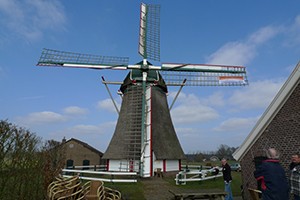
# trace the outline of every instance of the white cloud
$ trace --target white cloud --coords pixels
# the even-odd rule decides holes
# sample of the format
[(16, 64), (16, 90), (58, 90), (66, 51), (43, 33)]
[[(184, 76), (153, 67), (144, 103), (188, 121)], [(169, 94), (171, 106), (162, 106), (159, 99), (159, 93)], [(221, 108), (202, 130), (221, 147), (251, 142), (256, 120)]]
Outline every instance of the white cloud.
[(295, 64), (291, 64), (285, 67), (284, 69), (290, 74), (292, 73), (295, 68), (295, 67), (297, 64), (296, 62)]
[(214, 93), (203, 100), (203, 103), (204, 101), (207, 105), (214, 106), (224, 106), (225, 104), (224, 94), (221, 92), (216, 92)]
[(192, 123), (196, 122), (198, 123), (207, 121), (218, 118), (218, 113), (212, 108), (203, 104), (199, 98), (193, 94), (188, 94), (182, 93), (178, 99), (179, 101), (179, 105), (172, 108), (171, 113), (173, 122), (176, 124), (185, 123)]
[(1, 0), (0, 3), (0, 10), (4, 13), (8, 15), (12, 18), (20, 18), (24, 17), (23, 12), (20, 5), (18, 5), (19, 2), (15, 0)]
[(85, 125), (81, 124), (83, 125), (77, 125), (73, 127), (68, 129), (72, 134), (91, 134), (100, 133), (102, 132), (101, 127), (94, 125)]
[(230, 42), (224, 45), (219, 49), (208, 57), (207, 62), (208, 63), (212, 64), (233, 65), (243, 65), (247, 64), (250, 60), (252, 60), (255, 54), (254, 47), (255, 46), (239, 42)]
[(235, 91), (232, 96), (228, 99), (228, 103), (241, 109), (249, 109), (262, 108), (266, 108), (271, 102), (283, 84), (283, 80), (265, 80), (261, 81), (253, 82), (250, 85), (245, 88), (238, 90)]
[(197, 135), (197, 133), (195, 129), (194, 128), (186, 127), (178, 127), (180, 128), (176, 128), (177, 135), (179, 133), (181, 137), (192, 137), (196, 135)]
[(44, 28), (49, 28), (54, 29), (58, 27), (56, 26), (61, 26), (65, 24), (66, 18), (63, 9), (63, 7), (59, 1), (52, 1), (32, 0), (28, 1), (28, 5), (30, 5), (34, 8), (35, 12), (34, 14), (35, 14), (32, 18), (32, 20), (33, 24), (39, 27)]
[(63, 6), (59, 1), (55, 0), (51, 1), (31, 0), (24, 1), (12, 0), (0, 0), (0, 10), (2, 13), (4, 18), (0, 19), (0, 23), (2, 27), (6, 27), (10, 30), (9, 34), (17, 35), (18, 37), (23, 38), (29, 41), (33, 41), (37, 40), (41, 38), (44, 30), (63, 30), (65, 26), (66, 18), (64, 12)]
[(217, 127), (212, 130), (217, 131), (227, 132), (230, 133), (230, 131), (247, 130), (251, 127), (253, 127), (255, 123), (258, 119), (258, 117), (254, 117), (256, 118), (231, 118), (224, 121)]
[(18, 121), (22, 124), (28, 125), (37, 124), (41, 124), (58, 123), (67, 121), (67, 118), (61, 114), (49, 111), (42, 111), (44, 112), (39, 112), (31, 113), (28, 115), (24, 117), (18, 117)]
[(76, 106), (72, 106), (64, 108), (64, 110), (63, 110), (65, 114), (70, 115), (83, 115), (87, 114), (88, 110), (86, 109), (81, 108)]
[(235, 42), (229, 42), (224, 45), (221, 47), (215, 52), (210, 55), (207, 59), (207, 63), (215, 64), (230, 65), (246, 65), (254, 58), (257, 53), (257, 48), (261, 45), (267, 42), (273, 38), (277, 35), (282, 31), (282, 27), (275, 27), (267, 26), (260, 29), (249, 36), (245, 41)]
[(284, 28), (286, 29), (284, 30), (287, 37), (286, 36), (286, 40), (284, 44), (285, 45), (291, 47), (299, 46), (300, 40), (300, 15), (299, 15), (295, 17), (293, 24)]
[[(200, 105), (211, 106), (219, 106), (217, 107), (224, 106), (225, 104), (224, 93), (219, 91), (217, 91), (213, 93), (210, 95), (204, 97), (206, 98), (202, 98), (193, 93), (188, 94), (184, 92), (181, 92), (179, 96), (178, 95), (177, 100), (174, 105), (175, 108), (178, 105), (183, 105), (181, 104), (190, 105), (194, 105), (196, 106), (202, 104)], [(170, 92), (168, 97), (169, 103), (173, 101), (174, 97), (177, 92)]]
[(38, 125), (49, 124), (66, 122), (71, 120), (75, 117), (85, 115), (87, 112), (87, 110), (76, 106), (71, 106), (64, 109), (64, 114), (56, 113), (57, 112), (48, 111), (36, 112), (28, 114), (27, 116), (17, 117), (17, 121), (21, 124), (28, 126), (34, 125)]
[[(100, 124), (93, 125), (89, 124), (79, 124), (51, 133), (52, 136), (57, 137), (65, 136), (67, 138), (75, 137), (78, 138), (86, 137), (88, 136), (89, 138), (95, 136), (106, 135), (110, 135), (112, 134), (114, 129), (115, 129), (116, 123), (115, 121), (111, 121)], [(108, 138), (107, 140), (103, 142), (109, 142)]]
[(117, 121), (111, 121), (100, 124), (80, 124), (65, 128), (51, 132), (46, 136), (45, 137), (50, 139), (54, 139), (60, 141), (64, 136), (66, 139), (75, 138), (87, 143), (92, 146), (99, 149), (100, 150), (104, 151), (108, 145), (111, 137), (115, 128), (116, 122)]
[[(98, 102), (96, 107), (98, 108), (96, 109), (111, 111), (109, 112), (114, 112), (115, 114), (116, 110), (111, 99), (104, 99), (106, 100), (102, 100)], [(116, 99), (115, 101), (116, 105), (119, 110), (120, 110), (121, 105)]]
[(277, 35), (283, 31), (282, 27), (266, 26), (261, 28), (257, 31), (250, 35), (250, 36), (247, 41), (248, 44), (251, 45), (256, 45), (256, 46), (264, 43), (275, 37)]
[[(182, 102), (188, 101), (192, 104), (198, 103), (199, 102), (199, 98), (194, 94), (190, 93), (192, 94), (186, 94), (185, 92), (181, 92), (180, 95), (179, 95), (177, 100), (181, 102), (184, 101)], [(171, 96), (174, 98), (176, 93), (178, 92), (171, 92), (170, 95)]]

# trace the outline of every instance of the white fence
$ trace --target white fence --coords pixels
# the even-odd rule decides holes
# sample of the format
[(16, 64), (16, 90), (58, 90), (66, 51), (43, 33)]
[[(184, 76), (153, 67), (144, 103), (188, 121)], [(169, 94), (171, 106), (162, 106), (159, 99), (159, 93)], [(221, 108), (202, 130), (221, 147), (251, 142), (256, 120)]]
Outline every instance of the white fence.
[(107, 169), (106, 165), (86, 165), (82, 166), (68, 166), (67, 169), (80, 169), (85, 170), (87, 169), (97, 171), (107, 171)]
[[(68, 169), (64, 169), (62, 170), (64, 178), (65, 177), (70, 177), (75, 174), (79, 174), (79, 178), (85, 180), (97, 180), (107, 182), (129, 182), (127, 183), (137, 182), (137, 173), (135, 172), (114, 172), (100, 171), (82, 170)], [(78, 168), (82, 167), (83, 166), (78, 166)], [(126, 177), (128, 178), (123, 178)]]
[[(200, 170), (192, 170), (187, 169), (183, 171), (181, 171), (177, 174), (176, 175), (175, 182), (176, 180), (176, 185), (184, 185), (187, 183), (185, 182), (196, 181), (200, 181), (218, 178), (218, 177), (222, 177), (222, 173), (220, 168), (202, 169), (202, 167), (201, 166)], [(192, 167), (188, 166), (190, 167), (188, 168), (194, 168)], [(198, 167), (196, 168), (198, 169)]]

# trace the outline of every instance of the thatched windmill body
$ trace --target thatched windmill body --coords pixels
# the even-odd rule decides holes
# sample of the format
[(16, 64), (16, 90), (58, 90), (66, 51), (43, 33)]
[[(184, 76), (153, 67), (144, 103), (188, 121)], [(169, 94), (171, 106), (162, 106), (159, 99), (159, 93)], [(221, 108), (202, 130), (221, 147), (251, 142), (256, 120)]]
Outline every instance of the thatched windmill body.
[(246, 71), (244, 66), (229, 66), (198, 64), (185, 64), (163, 63), (159, 66), (155, 66), (148, 62), (148, 59), (160, 61), (159, 48), (160, 44), (159, 33), (159, 17), (160, 7), (157, 5), (147, 5), (142, 3), (141, 7), (139, 41), (139, 52), (143, 59), (140, 63), (133, 65), (128, 64), (128, 58), (124, 57), (117, 57), (99, 56), (44, 49), (37, 66), (50, 66), (73, 67), (77, 68), (130, 70), (123, 82), (108, 82), (103, 79), (103, 84), (121, 84), (120, 90), (122, 94), (122, 103), (115, 131), (106, 151), (103, 158), (107, 160), (107, 169), (110, 171), (137, 171), (143, 177), (148, 177), (153, 176), (155, 169), (161, 168), (164, 172), (169, 171), (180, 170), (181, 160), (185, 157), (176, 134), (171, 118), (166, 94), (168, 90), (167, 86), (182, 86), (186, 85), (197, 86), (238, 86), (247, 84)]

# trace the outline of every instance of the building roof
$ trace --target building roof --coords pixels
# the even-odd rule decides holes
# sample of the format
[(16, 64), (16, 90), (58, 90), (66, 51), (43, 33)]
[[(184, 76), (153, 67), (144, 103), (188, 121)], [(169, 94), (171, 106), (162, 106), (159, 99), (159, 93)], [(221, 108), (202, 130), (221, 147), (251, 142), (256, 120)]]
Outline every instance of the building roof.
[(271, 103), (257, 122), (253, 129), (252, 130), (239, 148), (233, 153), (233, 157), (237, 160), (241, 160), (243, 157), (249, 150), (255, 142), (259, 139), (262, 134), (285, 103), (298, 85), (300, 81), (300, 62), (299, 62), (289, 77), (275, 97)]
[(184, 153), (177, 136), (171, 117), (169, 108), (167, 103), (167, 99), (165, 93), (160, 91), (160, 89), (156, 87), (152, 87), (152, 94), (151, 98), (152, 102), (151, 102), (153, 107), (152, 112), (151, 120), (152, 126), (152, 149), (156, 157), (156, 159), (161, 160), (168, 159), (172, 160), (185, 159)]
[(99, 154), (102, 158), (103, 154), (103, 153), (95, 148), (84, 142), (80, 140), (73, 138), (70, 139), (65, 142), (66, 143), (73, 141), (80, 144), (86, 148), (96, 153), (97, 154)]

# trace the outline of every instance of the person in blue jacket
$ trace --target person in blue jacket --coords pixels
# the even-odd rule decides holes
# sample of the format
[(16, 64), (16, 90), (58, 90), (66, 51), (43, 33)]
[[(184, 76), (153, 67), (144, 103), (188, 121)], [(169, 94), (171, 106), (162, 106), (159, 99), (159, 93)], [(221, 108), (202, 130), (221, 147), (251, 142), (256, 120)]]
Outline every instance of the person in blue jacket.
[(267, 150), (267, 158), (269, 159), (264, 160), (260, 166), (255, 170), (254, 175), (257, 180), (261, 182), (262, 196), (262, 200), (288, 200), (289, 198), (289, 187), (286, 175), (285, 176), (285, 171), (279, 162), (279, 155), (275, 148), (271, 148)]

